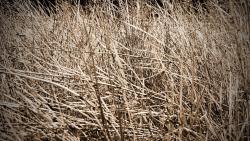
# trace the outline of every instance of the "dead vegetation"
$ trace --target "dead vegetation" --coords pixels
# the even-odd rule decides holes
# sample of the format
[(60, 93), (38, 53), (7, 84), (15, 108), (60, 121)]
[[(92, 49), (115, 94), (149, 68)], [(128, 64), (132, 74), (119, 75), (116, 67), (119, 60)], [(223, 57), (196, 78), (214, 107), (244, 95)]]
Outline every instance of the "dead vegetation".
[(112, 9), (111, 5), (94, 6), (87, 12), (80, 7), (76, 7), (62, 2), (61, 9), (49, 17), (41, 9), (34, 11), (28, 3), (17, 3), (13, 6), (1, 6), (0, 21), (0, 94), (0, 140), (63, 140), (67, 141), (102, 140), (210, 140), (233, 141), (250, 140), (250, 100), (250, 86), (249, 9), (249, 3), (243, 1), (231, 1), (222, 8), (217, 1), (209, 2), (207, 14), (202, 9), (198, 12), (192, 11), (188, 5), (176, 4), (173, 9), (161, 9), (137, 3), (132, 10), (125, 7), (118, 10)]

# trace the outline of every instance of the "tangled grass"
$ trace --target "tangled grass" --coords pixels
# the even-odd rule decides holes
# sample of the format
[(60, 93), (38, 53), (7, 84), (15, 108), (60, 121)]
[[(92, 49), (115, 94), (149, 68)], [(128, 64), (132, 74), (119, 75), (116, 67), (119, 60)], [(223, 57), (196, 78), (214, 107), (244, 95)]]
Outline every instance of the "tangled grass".
[(215, 0), (208, 5), (209, 12), (201, 11), (197, 13), (189, 9), (187, 4), (177, 4), (168, 9), (160, 9), (138, 2), (134, 8), (128, 7), (113, 9), (111, 5), (107, 4), (92, 7), (88, 10), (63, 3), (57, 13), (49, 17), (40, 9), (35, 10), (27, 3), (15, 2), (13, 6), (7, 5), (1, 7), (0, 20), (0, 94), (0, 140), (30, 140), (34, 141), (57, 140), (69, 141), (100, 140), (159, 140), (226, 140), (231, 141), (250, 140), (250, 70), (249, 3), (243, 1), (231, 1), (221, 6)]

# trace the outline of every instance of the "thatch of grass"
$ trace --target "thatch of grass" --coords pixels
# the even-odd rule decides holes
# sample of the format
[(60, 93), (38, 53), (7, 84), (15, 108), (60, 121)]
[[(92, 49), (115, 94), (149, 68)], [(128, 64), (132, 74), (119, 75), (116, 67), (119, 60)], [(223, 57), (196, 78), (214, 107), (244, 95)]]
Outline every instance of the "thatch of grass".
[(62, 3), (56, 13), (48, 16), (40, 9), (35, 10), (27, 3), (16, 2), (12, 5), (1, 5), (0, 24), (0, 112), (0, 140), (63, 140), (68, 141), (91, 140), (221, 140), (250, 140), (250, 110), (249, 105), (250, 89), (249, 6), (248, 1), (232, 1), (221, 4), (214, 0), (206, 5), (209, 12), (201, 9), (195, 12), (189, 3), (172, 4), (167, 2), (169, 9), (162, 9), (154, 7), (140, 1), (132, 5), (114, 9), (110, 4), (96, 5), (87, 11), (83, 8)]

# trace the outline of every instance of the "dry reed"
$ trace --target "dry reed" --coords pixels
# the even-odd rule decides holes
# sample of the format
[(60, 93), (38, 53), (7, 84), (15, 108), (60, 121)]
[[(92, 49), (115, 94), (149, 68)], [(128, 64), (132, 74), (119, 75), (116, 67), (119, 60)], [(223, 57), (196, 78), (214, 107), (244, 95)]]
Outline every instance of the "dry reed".
[(1, 6), (0, 21), (0, 112), (0, 140), (61, 140), (65, 141), (94, 140), (188, 140), (238, 140), (250, 140), (250, 90), (249, 5), (248, 1), (231, 1), (221, 5), (215, 0), (207, 6), (208, 12), (200, 9), (198, 13), (190, 9), (190, 5), (186, 3), (172, 5), (168, 4), (170, 8), (166, 9), (153, 7), (140, 1), (131, 6), (125, 6), (119, 9), (113, 7), (109, 4), (96, 5), (87, 9), (63, 3), (56, 13), (49, 17), (41, 9), (35, 10), (27, 3), (15, 2), (14, 5)]

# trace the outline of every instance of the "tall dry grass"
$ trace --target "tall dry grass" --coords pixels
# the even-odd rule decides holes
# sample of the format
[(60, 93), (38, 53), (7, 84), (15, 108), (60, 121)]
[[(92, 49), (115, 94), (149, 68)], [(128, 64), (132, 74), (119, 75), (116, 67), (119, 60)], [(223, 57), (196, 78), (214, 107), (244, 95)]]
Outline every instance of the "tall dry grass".
[(119, 9), (115, 9), (108, 3), (92, 6), (89, 10), (63, 3), (57, 13), (48, 17), (41, 9), (36, 10), (28, 3), (15, 2), (14, 5), (1, 5), (0, 22), (0, 84), (0, 127), (0, 140), (63, 140), (67, 141), (92, 140), (197, 140), (207, 140), (250, 141), (250, 89), (249, 6), (248, 1), (232, 1), (220, 5), (215, 0), (207, 6), (210, 13), (202, 11), (195, 13), (188, 3), (169, 5), (168, 9), (156, 8), (139, 1), (132, 6), (126, 5)]

